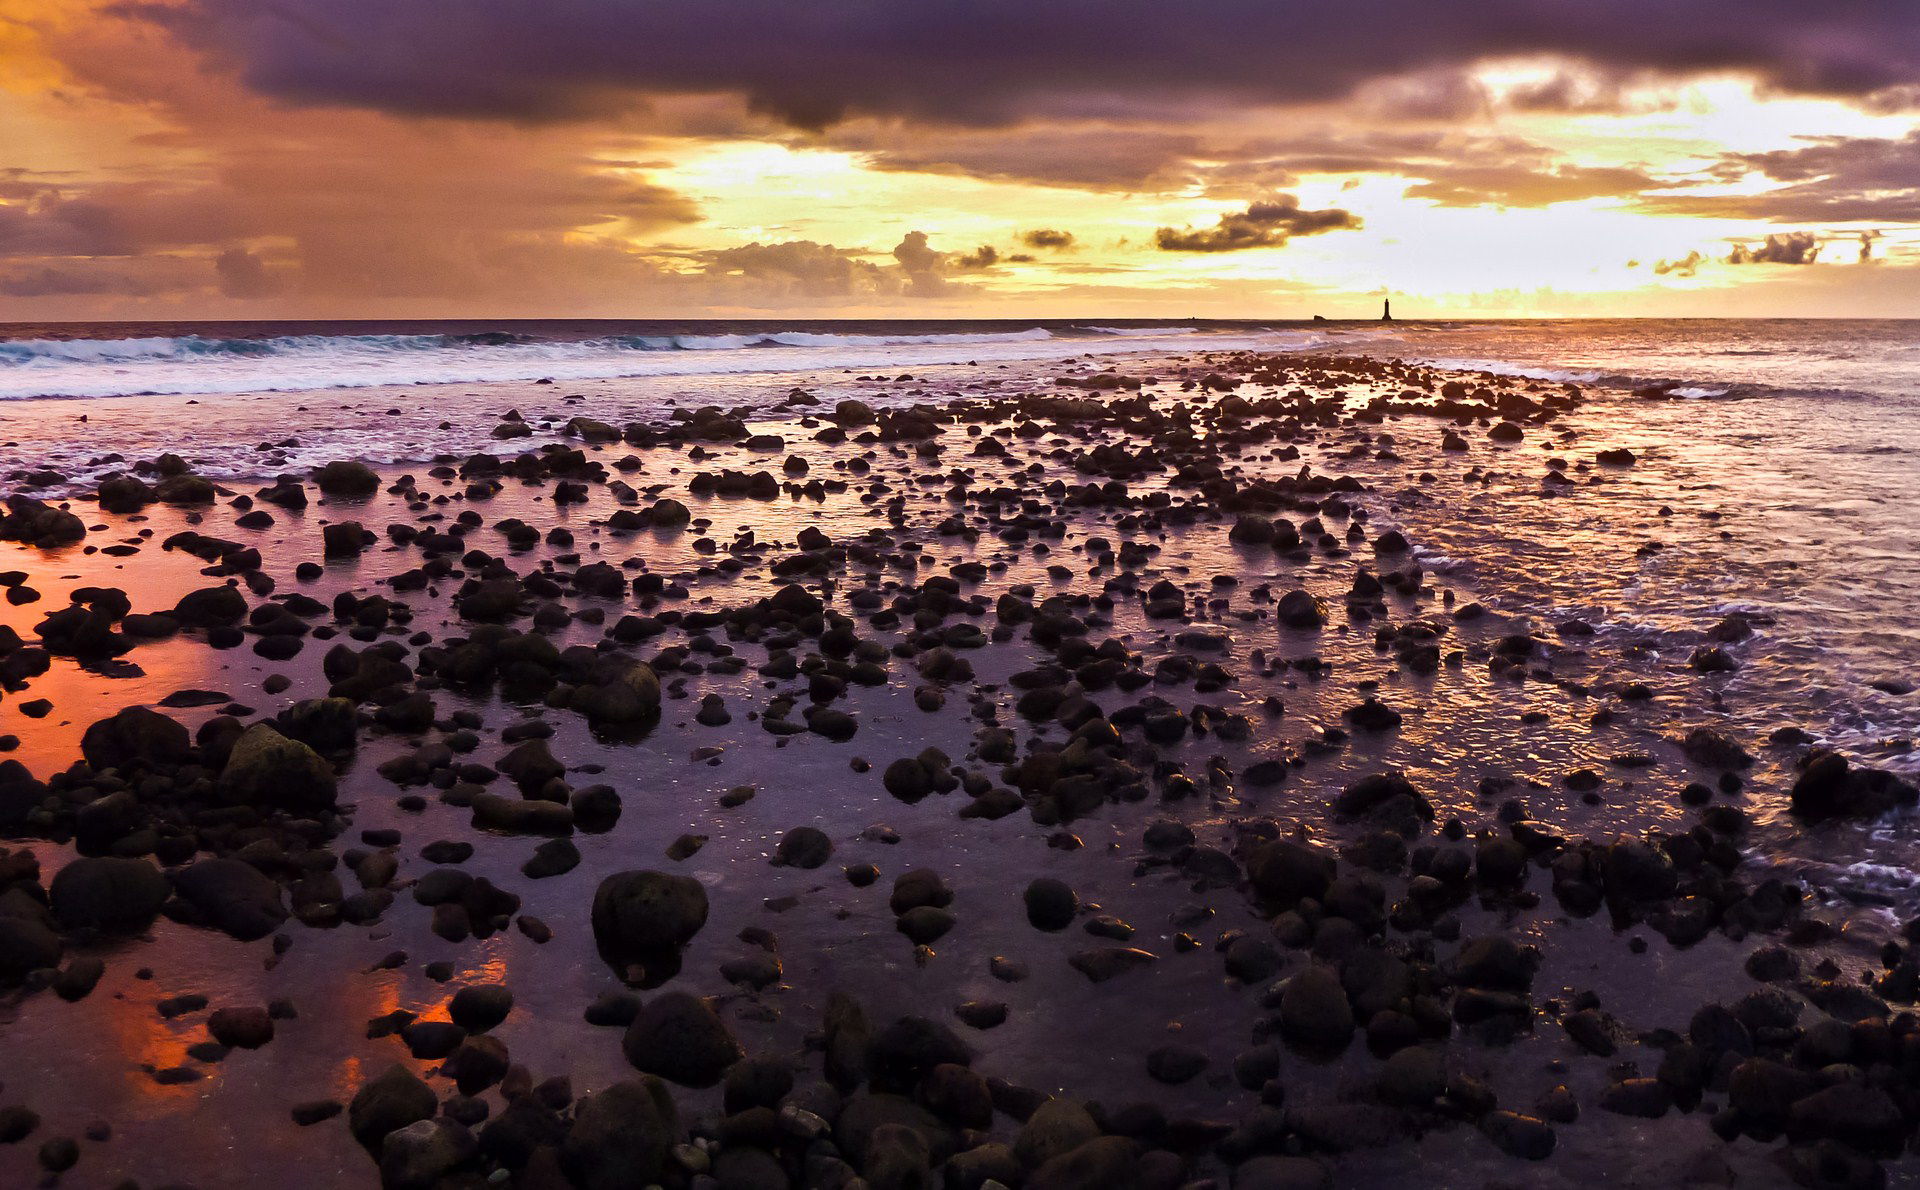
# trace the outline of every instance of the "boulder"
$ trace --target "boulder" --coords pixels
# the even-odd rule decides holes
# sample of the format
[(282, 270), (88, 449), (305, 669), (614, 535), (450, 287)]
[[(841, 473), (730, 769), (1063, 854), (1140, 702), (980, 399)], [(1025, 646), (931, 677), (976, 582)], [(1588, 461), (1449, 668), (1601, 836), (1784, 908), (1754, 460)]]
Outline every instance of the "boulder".
[(596, 891), (591, 914), (594, 936), (603, 954), (625, 955), (674, 950), (686, 944), (705, 924), (709, 908), (704, 887), (691, 877), (646, 870), (617, 873), (603, 880)]
[(599, 725), (620, 726), (648, 723), (658, 719), (661, 705), (661, 685), (652, 667), (640, 662), (630, 662), (604, 680), (578, 689), (573, 696), (572, 707)]
[(50, 928), (41, 922), (28, 917), (0, 915), (0, 983), (17, 982), (35, 971), (58, 966), (63, 951), (61, 940)]
[(138, 765), (153, 766), (182, 764), (191, 756), (190, 737), (185, 727), (166, 715), (142, 706), (132, 706), (89, 726), (82, 737), (81, 750), (85, 762), (95, 770), (128, 768)]
[(193, 591), (181, 597), (170, 614), (173, 620), (188, 627), (207, 628), (237, 624), (247, 615), (248, 602), (238, 589), (232, 586), (222, 585)]
[(582, 1098), (575, 1107), (573, 1122), (560, 1149), (560, 1161), (570, 1179), (583, 1190), (624, 1190), (661, 1181), (680, 1131), (677, 1113), (669, 1090), (658, 1078), (647, 1077), (620, 1082)]
[(1287, 981), (1281, 996), (1279, 1014), (1282, 1034), (1291, 1045), (1309, 1052), (1337, 1053), (1346, 1048), (1354, 1035), (1355, 1021), (1350, 1002), (1337, 974), (1329, 967), (1314, 964)]
[(314, 470), (312, 477), (315, 483), (324, 494), (331, 496), (361, 497), (373, 495), (380, 488), (379, 476), (366, 464), (355, 461), (334, 461)]
[(627, 1058), (637, 1069), (689, 1087), (704, 1088), (716, 1085), (730, 1066), (745, 1055), (739, 1042), (707, 1001), (684, 992), (667, 992), (645, 1003), (624, 1035), (622, 1045)]
[(337, 783), (333, 768), (307, 744), (286, 737), (268, 723), (256, 723), (245, 731), (234, 744), (217, 783), (223, 797), (235, 804), (305, 811), (328, 809), (335, 803)]
[(137, 476), (121, 473), (113, 473), (100, 482), (96, 497), (103, 510), (118, 513), (133, 513), (158, 499), (153, 489)]
[(111, 857), (81, 857), (70, 862), (56, 874), (49, 888), (50, 903), (56, 917), (64, 929), (86, 928), (115, 933), (139, 932), (152, 922), (171, 893), (164, 874), (146, 859)]
[(199, 861), (173, 875), (174, 886), (182, 899), (192, 908), (200, 923), (221, 930), (240, 940), (251, 941), (268, 935), (285, 922), (287, 915), (280, 886), (253, 866), (233, 858), (215, 858)]
[(380, 1173), (383, 1190), (429, 1190), (441, 1184), (441, 1180), (477, 1154), (479, 1147), (476, 1137), (466, 1126), (453, 1119), (442, 1117), (420, 1120), (387, 1133), (380, 1146)]
[(1843, 755), (1833, 751), (1815, 750), (1802, 763), (1802, 770), (1791, 791), (1790, 802), (1793, 813), (1809, 820), (1876, 817), (1896, 807), (1913, 805), (1920, 793), (1915, 786), (1886, 771), (1851, 765)]
[(381, 1144), (389, 1134), (433, 1117), (439, 1105), (432, 1088), (401, 1064), (395, 1063), (374, 1079), (363, 1085), (348, 1106), (349, 1128), (356, 1140), (371, 1151), (379, 1151)]

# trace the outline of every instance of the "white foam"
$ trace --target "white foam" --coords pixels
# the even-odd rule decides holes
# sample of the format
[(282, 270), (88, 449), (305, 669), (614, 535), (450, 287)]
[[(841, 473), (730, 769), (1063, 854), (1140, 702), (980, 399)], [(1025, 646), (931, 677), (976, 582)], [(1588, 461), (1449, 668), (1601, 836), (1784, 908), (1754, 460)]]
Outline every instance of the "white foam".
[(548, 378), (565, 382), (630, 377), (908, 367), (1048, 358), (1069, 345), (1075, 355), (1156, 351), (1200, 335), (1210, 349), (1292, 351), (1323, 342), (1320, 336), (1268, 331), (1204, 331), (1193, 327), (1092, 327), (1093, 335), (1058, 335), (1043, 326), (1016, 330), (962, 330), (927, 333), (830, 333), (780, 329), (734, 334), (633, 335), (569, 341), (490, 341), (446, 335), (307, 335), (260, 339), (149, 337), (108, 340), (23, 340), (0, 343), (0, 400), (42, 397), (106, 397), (139, 394), (208, 395), (422, 384), (513, 382)]

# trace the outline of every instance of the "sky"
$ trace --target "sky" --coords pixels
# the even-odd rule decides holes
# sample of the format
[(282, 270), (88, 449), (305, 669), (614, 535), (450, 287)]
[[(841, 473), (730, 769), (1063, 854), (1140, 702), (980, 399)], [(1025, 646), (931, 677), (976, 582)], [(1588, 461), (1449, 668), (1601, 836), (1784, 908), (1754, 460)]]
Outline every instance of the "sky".
[(1047, 0), (78, 0), (0, 0), (0, 321), (258, 318), (763, 317), (1371, 317), (1389, 295), (1401, 317), (1920, 316), (1920, 9), (1910, 0), (1346, 0)]

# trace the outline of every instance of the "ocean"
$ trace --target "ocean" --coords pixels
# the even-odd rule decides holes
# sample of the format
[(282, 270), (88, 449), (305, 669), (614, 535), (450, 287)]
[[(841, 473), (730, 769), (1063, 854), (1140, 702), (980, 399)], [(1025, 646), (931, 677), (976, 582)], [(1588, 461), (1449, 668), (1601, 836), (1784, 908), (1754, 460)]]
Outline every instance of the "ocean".
[(390, 385), (714, 375), (1010, 361), (1187, 350), (1325, 351), (1399, 357), (1442, 366), (1618, 387), (1668, 385), (1675, 397), (1710, 397), (1788, 392), (1913, 396), (1920, 367), (1920, 320), (1599, 320), (1360, 322), (1090, 320), (630, 320), (122, 323), (0, 324), (0, 400), (312, 390)]

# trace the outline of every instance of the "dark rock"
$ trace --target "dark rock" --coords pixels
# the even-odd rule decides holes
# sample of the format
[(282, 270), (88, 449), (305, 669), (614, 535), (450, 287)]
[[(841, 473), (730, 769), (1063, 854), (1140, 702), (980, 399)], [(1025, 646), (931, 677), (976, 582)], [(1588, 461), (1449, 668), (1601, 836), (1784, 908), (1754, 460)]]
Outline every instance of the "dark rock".
[(623, 1049), (628, 1059), (637, 1069), (687, 1086), (703, 1088), (716, 1085), (729, 1067), (744, 1055), (741, 1045), (707, 1001), (683, 992), (667, 992), (645, 1003), (623, 1037)]
[(199, 923), (217, 928), (242, 941), (256, 940), (273, 932), (285, 922), (287, 915), (280, 886), (249, 864), (229, 857), (198, 861), (174, 875), (174, 885), (183, 900), (193, 909)]
[(131, 933), (147, 928), (171, 893), (164, 875), (148, 860), (111, 857), (81, 857), (70, 862), (56, 874), (49, 888), (49, 898), (54, 914), (65, 929), (90, 928), (112, 933)]

